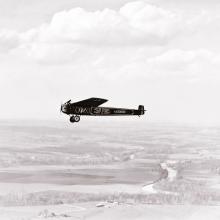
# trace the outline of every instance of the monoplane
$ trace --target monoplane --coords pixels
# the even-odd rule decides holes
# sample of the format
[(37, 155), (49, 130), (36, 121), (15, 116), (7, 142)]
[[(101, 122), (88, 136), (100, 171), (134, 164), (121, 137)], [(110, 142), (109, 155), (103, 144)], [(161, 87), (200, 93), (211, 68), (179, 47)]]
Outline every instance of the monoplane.
[(70, 116), (70, 122), (74, 123), (75, 122), (79, 122), (80, 120), (80, 116), (84, 115), (85, 116), (139, 116), (144, 114), (145, 112), (144, 107), (143, 105), (139, 105), (138, 109), (119, 108), (109, 107), (101, 107), (99, 106), (108, 101), (107, 99), (99, 98), (90, 98), (84, 100), (72, 103), (71, 104), (71, 100), (68, 101), (61, 105), (60, 111)]

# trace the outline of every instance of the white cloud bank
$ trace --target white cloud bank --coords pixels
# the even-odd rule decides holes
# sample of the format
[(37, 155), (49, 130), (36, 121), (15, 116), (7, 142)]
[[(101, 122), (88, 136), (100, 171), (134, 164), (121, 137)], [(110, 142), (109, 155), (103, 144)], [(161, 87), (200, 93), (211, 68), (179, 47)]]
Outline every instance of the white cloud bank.
[(81, 8), (74, 8), (68, 11), (64, 11), (56, 13), (49, 24), (45, 24), (38, 28), (26, 32), (21, 35), (24, 46), (28, 48), (29, 54), (39, 61), (53, 63), (53, 62), (60, 63), (73, 61), (80, 56), (84, 56), (87, 50), (91, 46), (93, 50), (104, 47), (114, 47), (131, 46), (136, 47), (146, 45), (148, 46), (163, 45), (168, 42), (179, 33), (185, 29), (180, 16), (173, 12), (168, 11), (154, 5), (149, 4), (145, 2), (140, 1), (138, 2), (132, 2), (125, 5), (117, 11), (108, 9), (101, 11), (89, 12)]
[(179, 17), (173, 13), (152, 5), (150, 5), (144, 2), (133, 2), (125, 5), (118, 11), (108, 9), (104, 9), (103, 11), (88, 12), (81, 8), (74, 8), (69, 11), (63, 11), (55, 14), (52, 19), (50, 24), (41, 28), (39, 34), (42, 41), (54, 40), (81, 43), (107, 44), (140, 43), (140, 41), (146, 43), (153, 43), (165, 38), (175, 33), (179, 29), (178, 24)]
[(65, 11), (57, 13), (54, 15), (49, 25), (43, 26), (38, 31), (38, 40), (41, 42), (61, 42), (81, 44), (104, 45), (121, 45), (146, 44), (150, 45), (155, 44), (161, 44), (165, 42), (183, 28), (180, 25), (181, 18), (176, 14), (153, 5), (148, 4), (144, 2), (133, 2), (125, 5), (118, 11), (108, 9), (102, 10), (104, 11), (89, 12), (81, 8), (75, 8), (69, 11)]
[[(208, 83), (210, 80), (214, 82), (220, 82), (219, 72), (220, 66), (220, 54), (212, 52), (208, 50), (203, 49), (193, 50), (169, 49), (157, 55), (145, 58), (146, 59), (136, 59), (132, 60), (125, 65), (121, 67), (120, 72), (123, 77), (133, 78), (133, 76), (148, 80), (155, 79), (159, 81), (162, 80), (170, 80), (170, 79), (183, 81), (192, 83), (195, 82), (199, 82)], [(143, 55), (139, 55), (139, 57), (144, 57)]]
[(205, 17), (208, 17), (207, 22), (211, 22), (211, 17), (202, 10), (200, 14), (188, 16), (176, 11), (170, 11), (143, 1), (129, 2), (123, 6), (118, 10), (105, 9), (101, 11), (90, 12), (80, 8), (74, 8), (68, 11), (64, 11), (56, 13), (48, 24), (43, 24), (39, 27), (28, 30), (22, 33), (18, 33), (10, 30), (0, 30), (0, 51), (4, 52), (11, 51), (22, 50), (22, 53), (39, 62), (52, 65), (63, 64), (73, 64), (77, 67), (85, 64), (96, 72), (113, 72), (110, 77), (114, 78), (117, 74), (127, 76), (135, 75), (133, 76), (143, 75), (148, 78), (154, 77), (158, 78), (169, 77), (185, 77), (193, 80), (204, 75), (213, 76), (217, 74), (219, 54), (212, 52), (207, 49), (198, 49), (187, 51), (166, 46), (175, 38), (190, 32), (196, 27), (206, 23)]
[[(143, 1), (135, 1), (126, 4), (118, 10), (105, 9), (101, 11), (90, 12), (80, 8), (74, 8), (68, 11), (62, 11), (55, 14), (52, 18), (50, 23), (41, 25), (40, 27), (29, 30), (23, 33), (17, 33), (13, 31), (0, 31), (0, 50), (13, 49), (18, 46), (28, 48), (29, 54), (40, 60), (41, 58), (43, 60), (49, 57), (57, 56), (57, 54), (68, 54), (64, 57), (69, 57), (76, 52), (83, 46), (92, 46), (96, 47), (107, 46), (131, 46), (146, 45), (148, 46), (163, 45), (169, 42), (179, 34), (183, 34), (188, 31), (196, 27), (196, 25), (204, 21), (203, 14), (188, 18), (177, 12), (168, 10), (148, 3)], [(64, 56), (58, 56), (60, 59)]]

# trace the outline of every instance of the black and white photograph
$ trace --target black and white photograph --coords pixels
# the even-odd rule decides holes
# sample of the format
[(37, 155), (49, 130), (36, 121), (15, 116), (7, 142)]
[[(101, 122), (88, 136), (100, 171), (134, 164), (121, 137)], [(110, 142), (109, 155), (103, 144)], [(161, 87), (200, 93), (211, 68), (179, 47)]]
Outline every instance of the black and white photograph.
[(220, 0), (214, 0), (6, 0), (0, 0), (0, 220), (199, 220), (220, 220), (220, 215)]

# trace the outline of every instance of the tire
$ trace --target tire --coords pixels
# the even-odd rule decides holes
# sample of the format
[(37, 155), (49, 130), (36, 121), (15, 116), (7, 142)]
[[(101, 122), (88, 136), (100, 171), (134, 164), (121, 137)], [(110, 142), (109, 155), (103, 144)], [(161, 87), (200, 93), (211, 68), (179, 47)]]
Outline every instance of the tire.
[(80, 116), (76, 115), (74, 118), (75, 122), (79, 122), (80, 120)]
[(70, 122), (73, 123), (75, 122), (75, 117), (73, 116), (70, 117)]

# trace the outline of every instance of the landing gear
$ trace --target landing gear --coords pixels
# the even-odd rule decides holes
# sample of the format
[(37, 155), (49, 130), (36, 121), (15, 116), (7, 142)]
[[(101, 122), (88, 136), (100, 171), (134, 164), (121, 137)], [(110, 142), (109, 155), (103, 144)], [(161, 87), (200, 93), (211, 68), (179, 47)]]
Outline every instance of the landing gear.
[(71, 116), (70, 118), (70, 122), (73, 123), (75, 122), (74, 116)]
[(75, 122), (79, 122), (80, 120), (80, 116), (76, 115), (75, 118), (74, 116)]
[(70, 119), (71, 124), (72, 123), (81, 121), (80, 120), (80, 116), (76, 115), (75, 116), (71, 116)]

